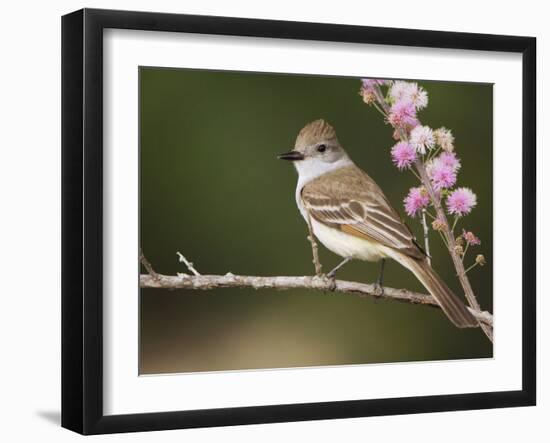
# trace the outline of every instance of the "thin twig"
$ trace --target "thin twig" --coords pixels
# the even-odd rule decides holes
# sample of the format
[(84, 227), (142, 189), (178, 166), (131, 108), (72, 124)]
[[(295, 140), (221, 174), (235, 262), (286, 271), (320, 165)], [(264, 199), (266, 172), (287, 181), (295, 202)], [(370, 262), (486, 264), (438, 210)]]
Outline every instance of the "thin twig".
[(456, 215), (451, 229), (451, 234), (452, 232), (454, 236), (454, 231), (456, 227), (457, 223), (459, 219), (458, 215), (457, 217)]
[(439, 229), (438, 231), (443, 242), (448, 249), (449, 247), (449, 246), (445, 237), (441, 231)]
[(421, 181), (421, 179), (417, 172), (414, 171), (414, 169), (410, 168), (410, 170), (416, 178), (420, 181)]
[(143, 252), (140, 247), (140, 261), (141, 263), (145, 268), (149, 274), (154, 280), (158, 280), (159, 276), (153, 268), (152, 266), (143, 253)]
[(380, 105), (385, 114), (389, 114), (390, 108), (385, 99), (383, 95), (379, 86), (380, 85), (374, 85), (373, 87), (373, 91), (376, 99)]
[(307, 238), (311, 245), (313, 258), (312, 262), (313, 262), (315, 269), (315, 273), (318, 277), (322, 275), (322, 266), (319, 259), (318, 246), (315, 239), (312, 226), (311, 219), (309, 212), (307, 212), (307, 222), (309, 234)]
[(470, 245), (470, 242), (467, 241), (461, 258), (463, 262), (467, 252)]
[(194, 264), (191, 262), (189, 262), (178, 250), (177, 254), (179, 258), (179, 261), (185, 263), (185, 264), (189, 271), (190, 271), (196, 276), (200, 276), (201, 274), (194, 268)]
[(426, 214), (427, 215), (433, 219), (431, 220), (435, 220), (436, 219), (436, 215), (435, 217), (434, 215), (430, 213), (428, 209), (424, 209), (424, 210)]
[[(158, 275), (158, 280), (147, 274), (140, 275), (140, 288), (147, 288), (211, 290), (218, 288), (229, 288), (233, 287), (243, 288), (288, 290), (293, 289), (307, 289), (318, 290), (328, 294), (333, 292), (357, 295), (363, 297), (372, 297), (378, 299), (385, 299), (437, 307), (439, 307), (438, 303), (431, 295), (413, 292), (403, 289), (397, 289), (385, 286), (382, 294), (376, 284), (371, 284), (340, 280), (334, 280), (319, 276), (245, 276), (228, 273), (224, 275), (203, 275), (195, 276), (183, 274), (176, 276)], [(470, 312), (483, 324), (492, 326), (493, 318), (489, 312), (482, 312), (469, 308)]]
[(432, 151), (428, 156), (428, 161), (432, 160), (441, 150), (441, 148), (439, 145), (437, 148), (432, 150)]
[(373, 104), (374, 108), (378, 110), (386, 119), (387, 117), (387, 115), (384, 110), (383, 110), (378, 106), (376, 102), (371, 103)]
[(429, 233), (428, 226), (426, 220), (426, 211), (424, 208), (422, 211), (422, 218), (421, 220), (423, 229), (424, 241), (424, 245), (428, 263), (431, 265), (431, 257), (429, 243)]

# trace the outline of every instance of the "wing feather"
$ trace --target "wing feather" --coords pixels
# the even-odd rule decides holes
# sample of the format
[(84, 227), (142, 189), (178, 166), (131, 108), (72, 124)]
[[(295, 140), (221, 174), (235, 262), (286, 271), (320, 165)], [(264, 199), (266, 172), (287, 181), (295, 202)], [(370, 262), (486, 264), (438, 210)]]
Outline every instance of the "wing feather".
[(349, 166), (326, 174), (306, 184), (301, 193), (302, 202), (313, 218), (320, 222), (343, 231), (351, 235), (377, 241), (388, 247), (398, 250), (412, 257), (421, 258), (425, 255), (416, 242), (414, 236), (408, 227), (401, 219), (375, 182), (365, 173), (355, 166)]

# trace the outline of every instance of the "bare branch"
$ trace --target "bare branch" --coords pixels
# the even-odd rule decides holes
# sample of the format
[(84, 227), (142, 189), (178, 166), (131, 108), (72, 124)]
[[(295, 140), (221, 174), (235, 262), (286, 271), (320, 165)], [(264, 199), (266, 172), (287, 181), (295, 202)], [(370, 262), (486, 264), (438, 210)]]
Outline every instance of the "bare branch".
[(179, 258), (179, 262), (181, 262), (185, 263), (185, 264), (189, 271), (190, 271), (196, 276), (200, 276), (201, 274), (194, 268), (194, 264), (186, 259), (185, 256), (183, 256), (178, 250), (177, 254)]
[[(140, 288), (186, 289), (207, 290), (219, 288), (227, 288), (236, 287), (243, 288), (287, 290), (292, 289), (308, 289), (357, 295), (361, 297), (369, 297), (440, 307), (431, 295), (418, 293), (402, 289), (396, 289), (384, 286), (384, 293), (380, 294), (377, 285), (341, 280), (334, 280), (319, 276), (245, 276), (228, 273), (224, 275), (197, 275), (193, 276), (182, 274), (175, 276), (171, 276), (159, 274), (157, 279), (147, 274), (140, 275)], [(494, 317), (488, 312), (482, 312), (469, 308), (472, 313), (481, 323), (492, 327)]]

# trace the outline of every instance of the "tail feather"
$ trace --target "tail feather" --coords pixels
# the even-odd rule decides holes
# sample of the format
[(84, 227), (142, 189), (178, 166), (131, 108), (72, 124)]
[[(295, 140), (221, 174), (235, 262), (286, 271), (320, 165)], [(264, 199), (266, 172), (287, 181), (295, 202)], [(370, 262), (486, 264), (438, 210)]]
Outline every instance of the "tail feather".
[(453, 324), (459, 328), (474, 327), (479, 326), (479, 322), (471, 313), (464, 304), (449, 288), (441, 278), (433, 269), (427, 261), (422, 259), (417, 259), (401, 255), (399, 261), (412, 272), (436, 300), (444, 312)]

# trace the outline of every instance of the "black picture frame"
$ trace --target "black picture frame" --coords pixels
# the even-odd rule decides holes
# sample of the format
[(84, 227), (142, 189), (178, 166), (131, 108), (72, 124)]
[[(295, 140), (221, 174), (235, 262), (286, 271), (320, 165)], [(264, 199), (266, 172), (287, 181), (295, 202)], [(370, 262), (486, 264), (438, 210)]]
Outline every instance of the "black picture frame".
[[(62, 21), (62, 426), (83, 434), (93, 434), (231, 425), (447, 411), (535, 405), (536, 399), (536, 98), (536, 38), (524, 37), (401, 29), (173, 14), (85, 9), (63, 16)], [(513, 391), (313, 403), (118, 415), (103, 415), (103, 302), (102, 298), (103, 234), (103, 146), (103, 30), (109, 28), (325, 41), (522, 53), (523, 74), (522, 123), (523, 185), (522, 354), (522, 390)]]

